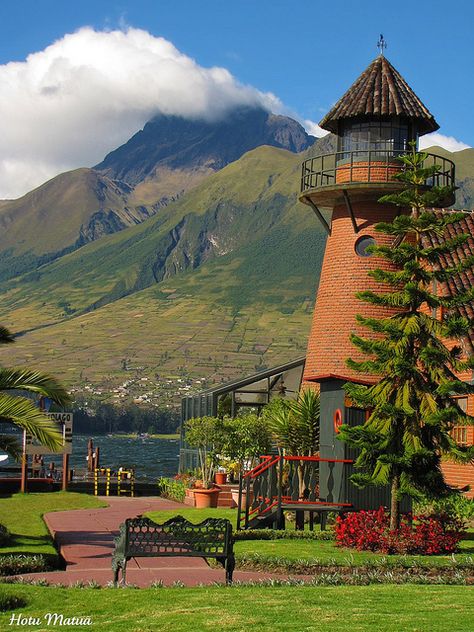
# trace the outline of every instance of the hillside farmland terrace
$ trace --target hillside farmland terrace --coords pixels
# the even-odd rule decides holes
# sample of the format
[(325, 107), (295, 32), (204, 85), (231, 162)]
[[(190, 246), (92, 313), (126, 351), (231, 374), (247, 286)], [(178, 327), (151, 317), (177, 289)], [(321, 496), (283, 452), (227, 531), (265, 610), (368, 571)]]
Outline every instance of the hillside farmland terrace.
[[(0, 352), (1, 364), (26, 364), (57, 374), (74, 391), (94, 394), (97, 398), (118, 403), (133, 399), (154, 405), (176, 405), (182, 395), (304, 355), (326, 236), (311, 211), (297, 201), (301, 161), (318, 151), (330, 151), (331, 139), (326, 139), (298, 154), (281, 148), (262, 145), (206, 177), (176, 199), (155, 207), (145, 220), (110, 234), (103, 234), (62, 255), (1, 282), (0, 322), (20, 334), (14, 346)], [(437, 148), (433, 151), (454, 159), (458, 166), (460, 207), (470, 207), (473, 197), (474, 149), (451, 154)], [(115, 177), (115, 173), (102, 174), (101, 178)]]

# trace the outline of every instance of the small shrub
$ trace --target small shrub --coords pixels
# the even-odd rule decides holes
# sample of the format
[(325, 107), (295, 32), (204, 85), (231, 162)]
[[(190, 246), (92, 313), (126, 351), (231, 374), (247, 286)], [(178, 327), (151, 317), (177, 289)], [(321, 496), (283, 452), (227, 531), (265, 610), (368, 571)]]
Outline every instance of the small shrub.
[(454, 516), (458, 519), (467, 523), (474, 520), (474, 499), (471, 499), (460, 493), (456, 493), (439, 500), (434, 500), (427, 499), (416, 502), (415, 506), (417, 513), (424, 514), (447, 514)]
[(7, 528), (2, 524), (0, 524), (0, 546), (4, 546), (8, 544), (9, 542), (11, 537), (9, 532)]
[(161, 478), (158, 480), (159, 496), (180, 502), (184, 502), (186, 491), (185, 493), (186, 488), (185, 484), (180, 480), (165, 478)]
[(339, 545), (364, 550), (376, 551), (388, 554), (418, 554), (425, 555), (448, 554), (456, 552), (458, 545), (464, 534), (462, 521), (446, 514), (435, 516), (424, 515), (411, 517), (407, 516), (403, 517), (400, 527), (397, 531), (389, 531), (389, 515), (382, 506), (378, 511), (361, 511), (350, 514), (345, 517), (338, 517), (336, 525), (336, 541)]
[(26, 573), (40, 572), (50, 570), (50, 565), (43, 555), (26, 555), (11, 554), (0, 556), (0, 576), (15, 575)]
[(12, 594), (7, 594), (3, 592), (0, 592), (0, 612), (4, 612), (18, 608), (23, 607), (27, 605), (27, 601), (21, 596)]
[(298, 540), (333, 541), (334, 539), (334, 533), (331, 531), (304, 531), (282, 530), (258, 529), (251, 529), (247, 530), (241, 530), (234, 532), (234, 541), (261, 540), (276, 540), (285, 539)]

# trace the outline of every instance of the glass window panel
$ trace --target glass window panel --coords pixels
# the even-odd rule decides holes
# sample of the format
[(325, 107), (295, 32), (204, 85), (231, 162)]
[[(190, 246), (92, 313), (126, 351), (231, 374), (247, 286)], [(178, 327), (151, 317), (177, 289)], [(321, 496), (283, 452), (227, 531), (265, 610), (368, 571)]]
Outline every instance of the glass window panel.
[(366, 121), (362, 122), (354, 123), (345, 122), (343, 126), (343, 137), (338, 145), (344, 152), (355, 151), (363, 152), (370, 150), (385, 152), (402, 151), (406, 150), (408, 143), (408, 134), (409, 130), (408, 125), (404, 124), (384, 121)]

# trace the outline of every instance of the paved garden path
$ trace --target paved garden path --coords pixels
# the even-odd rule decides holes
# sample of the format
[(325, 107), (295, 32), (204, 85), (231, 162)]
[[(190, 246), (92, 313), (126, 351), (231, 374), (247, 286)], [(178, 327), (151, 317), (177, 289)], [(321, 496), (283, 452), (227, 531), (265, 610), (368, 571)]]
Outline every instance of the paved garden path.
[[(183, 509), (182, 504), (160, 498), (129, 498), (105, 497), (101, 498), (109, 504), (106, 508), (65, 511), (46, 514), (44, 519), (67, 565), (65, 571), (59, 571), (22, 575), (35, 580), (44, 579), (53, 584), (71, 585), (76, 583), (94, 581), (105, 586), (112, 580), (111, 560), (114, 547), (113, 539), (118, 534), (119, 526), (125, 519), (153, 510), (175, 510), (177, 515)], [(127, 583), (143, 587), (160, 580), (167, 586), (179, 581), (188, 586), (224, 581), (225, 577), (224, 570), (220, 568), (210, 568), (203, 558), (145, 558), (131, 559), (127, 566)], [(234, 580), (239, 581), (261, 580), (271, 578), (287, 579), (287, 576), (258, 572), (234, 571)]]

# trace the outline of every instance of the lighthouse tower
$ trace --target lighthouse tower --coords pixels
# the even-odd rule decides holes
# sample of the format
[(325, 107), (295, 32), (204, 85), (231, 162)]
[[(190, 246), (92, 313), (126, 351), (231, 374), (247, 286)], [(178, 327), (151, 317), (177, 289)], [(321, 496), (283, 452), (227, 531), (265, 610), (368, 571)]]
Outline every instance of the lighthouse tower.
[[(356, 315), (380, 317), (391, 315), (391, 310), (365, 303), (355, 297), (356, 292), (366, 290), (383, 291), (383, 286), (367, 275), (374, 268), (390, 268), (388, 262), (367, 252), (367, 247), (373, 244), (390, 245), (395, 238), (375, 232), (374, 225), (381, 221), (391, 221), (397, 213), (408, 212), (393, 205), (377, 202), (381, 196), (403, 189), (405, 185), (392, 178), (402, 167), (397, 157), (407, 152), (409, 142), (439, 128), (433, 116), (383, 54), (383, 40), (380, 53), (322, 120), (319, 125), (337, 136), (337, 147), (334, 153), (307, 159), (302, 166), (300, 201), (312, 208), (328, 234), (327, 242), (307, 351), (304, 381), (311, 384), (318, 383), (321, 391), (321, 457), (351, 460), (355, 453), (336, 437), (340, 423), (363, 424), (365, 412), (351, 407), (344, 394), (343, 385), (349, 381), (372, 384), (377, 377), (354, 372), (346, 366), (346, 358), (363, 359), (349, 340), (352, 332), (367, 336), (372, 335), (356, 323)], [(321, 497), (334, 502), (351, 502), (360, 508), (367, 508), (384, 504), (383, 490), (359, 492), (348, 480), (351, 468), (342, 464), (320, 464)], [(454, 185), (454, 164), (442, 157), (429, 155), (424, 166), (441, 165), (441, 174), (435, 184)], [(371, 494), (379, 494), (378, 498), (371, 498)], [(447, 200), (449, 206), (455, 200)]]

